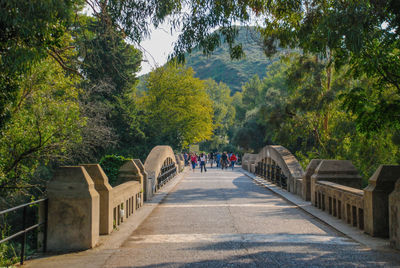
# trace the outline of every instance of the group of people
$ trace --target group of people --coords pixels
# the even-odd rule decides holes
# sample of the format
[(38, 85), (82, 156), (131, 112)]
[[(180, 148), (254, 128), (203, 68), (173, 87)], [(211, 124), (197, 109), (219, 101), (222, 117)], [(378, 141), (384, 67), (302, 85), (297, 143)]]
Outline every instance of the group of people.
[(229, 165), (233, 170), (235, 164), (238, 160), (237, 156), (232, 152), (229, 153), (225, 152), (221, 153), (217, 152), (214, 153), (212, 152), (208, 154), (202, 153), (198, 155), (195, 153), (185, 153), (184, 156), (185, 161), (185, 165), (187, 165), (191, 164), (193, 172), (194, 172), (197, 165), (198, 165), (199, 163), (201, 172), (207, 172), (207, 170), (206, 166), (207, 162), (210, 163), (210, 167), (212, 168), (214, 163), (215, 163), (217, 168), (226, 169), (227, 169)]

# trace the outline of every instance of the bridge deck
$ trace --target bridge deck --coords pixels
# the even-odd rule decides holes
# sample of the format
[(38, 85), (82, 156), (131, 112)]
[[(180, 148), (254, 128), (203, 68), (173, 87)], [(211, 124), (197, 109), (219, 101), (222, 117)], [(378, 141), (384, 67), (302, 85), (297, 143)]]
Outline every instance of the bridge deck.
[[(388, 252), (384, 253), (370, 250), (343, 236), (266, 189), (255, 184), (238, 170), (234, 171), (223, 171), (212, 168), (206, 173), (190, 172), (170, 193), (164, 200), (150, 215), (127, 239), (119, 249), (102, 252), (108, 257), (100, 262), (103, 267), (266, 267), (355, 266), (400, 266), (400, 258)], [(90, 263), (82, 262), (82, 267), (99, 266), (99, 260)], [(102, 251), (95, 254), (101, 259)]]

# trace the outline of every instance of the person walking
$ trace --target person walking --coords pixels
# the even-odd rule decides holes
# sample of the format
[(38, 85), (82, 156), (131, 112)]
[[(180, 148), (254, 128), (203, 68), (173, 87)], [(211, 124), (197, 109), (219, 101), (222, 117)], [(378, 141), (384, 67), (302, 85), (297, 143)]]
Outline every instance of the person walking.
[(193, 173), (195, 170), (195, 169), (197, 162), (197, 157), (195, 153), (194, 152), (191, 156), (191, 161)]
[(233, 153), (230, 154), (230, 160), (229, 158), (231, 165), (233, 171), (234, 167), (234, 166), (237, 160), (237, 158), (235, 154)]
[(210, 168), (214, 167), (213, 166), (214, 158), (214, 154), (212, 151), (209, 155)]
[(224, 152), (221, 156), (221, 167), (223, 171), (224, 168), (227, 169), (228, 163), (228, 156), (226, 152)]
[(217, 168), (220, 167), (221, 154), (218, 152), (216, 156), (216, 162)]
[(200, 158), (200, 162), (201, 174), (203, 171), (203, 167), (204, 169), (204, 171), (207, 172), (206, 166), (207, 158), (205, 154), (203, 153), (201, 153)]

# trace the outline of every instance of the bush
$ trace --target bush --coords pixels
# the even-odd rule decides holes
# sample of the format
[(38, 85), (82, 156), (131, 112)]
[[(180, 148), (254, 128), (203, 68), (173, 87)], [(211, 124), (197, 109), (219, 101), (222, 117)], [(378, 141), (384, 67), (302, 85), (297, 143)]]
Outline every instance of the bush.
[(108, 177), (110, 185), (114, 187), (116, 186), (116, 182), (118, 177), (120, 167), (124, 164), (125, 161), (130, 159), (123, 157), (125, 156), (116, 155), (112, 154), (114, 155), (106, 155), (101, 158), (100, 163), (99, 163), (104, 171)]

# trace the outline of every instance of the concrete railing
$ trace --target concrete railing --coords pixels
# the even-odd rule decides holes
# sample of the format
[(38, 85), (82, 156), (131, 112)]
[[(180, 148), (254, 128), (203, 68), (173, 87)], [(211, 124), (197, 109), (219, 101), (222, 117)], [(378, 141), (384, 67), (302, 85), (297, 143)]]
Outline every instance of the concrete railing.
[(364, 229), (364, 192), (361, 190), (342, 185), (327, 181), (317, 181), (314, 187), (315, 191), (314, 193), (316, 197), (314, 205), (319, 208), (338, 218), (343, 220), (349, 224), (356, 226), (361, 229)]
[(245, 153), (242, 168), (272, 182), (293, 193), (298, 195), (315, 206), (348, 223), (363, 230), (372, 236), (384, 237), (390, 237), (390, 242), (393, 247), (400, 249), (400, 166), (392, 166), (384, 165), (380, 166), (369, 180), (369, 184), (365, 189), (361, 189), (362, 179), (357, 170), (351, 162), (346, 160), (334, 160), (312, 159), (304, 172), (296, 159), (287, 149), (281, 146), (266, 146), (256, 156), (256, 160), (252, 164), (250, 159), (255, 155)]
[(265, 146), (258, 154), (256, 158), (255, 169), (255, 173), (260, 176), (273, 182), (285, 189), (298, 195), (302, 195), (302, 179), (304, 172), (296, 158), (285, 148), (279, 145), (272, 145), (268, 146)]
[(251, 165), (255, 165), (255, 163), (257, 158), (257, 154), (252, 154), (246, 153), (243, 155), (242, 162), (242, 168), (250, 172), (253, 172), (253, 174), (255, 170), (251, 171)]
[(147, 182), (145, 182), (146, 195), (146, 199), (151, 198), (156, 191), (169, 179), (179, 172), (179, 168), (175, 154), (170, 146), (157, 146), (152, 149), (145, 162), (144, 167), (147, 173), (148, 177)]
[(55, 175), (49, 183), (47, 188), (49, 201), (48, 218), (49, 218), (48, 229), (48, 251), (58, 251), (81, 250), (93, 247), (97, 244), (100, 234), (105, 235), (110, 233), (136, 210), (143, 205), (143, 176), (133, 160), (129, 160), (121, 167), (118, 180), (123, 182), (114, 188), (108, 183), (108, 178), (102, 169), (99, 164), (88, 164), (77, 167), (63, 167), (58, 170)]
[(181, 165), (180, 155), (175, 156), (170, 146), (158, 146), (153, 149), (144, 166), (139, 159), (128, 160), (121, 166), (117, 180), (117, 186), (113, 187), (109, 184), (109, 179), (99, 164), (89, 164), (59, 168), (53, 177), (49, 182), (47, 187), (49, 207), (48, 212), (48, 227), (47, 242), (49, 251), (71, 251), (82, 250), (94, 247), (98, 243), (99, 235), (105, 235), (109, 234), (129, 217), (135, 214), (136, 210), (143, 206), (144, 194), (149, 192), (148, 199), (153, 195), (153, 181), (155, 186), (165, 182), (177, 173), (177, 162)]
[(185, 166), (184, 159), (183, 155), (181, 154), (175, 154), (176, 164), (177, 162), (179, 172), (182, 172)]

